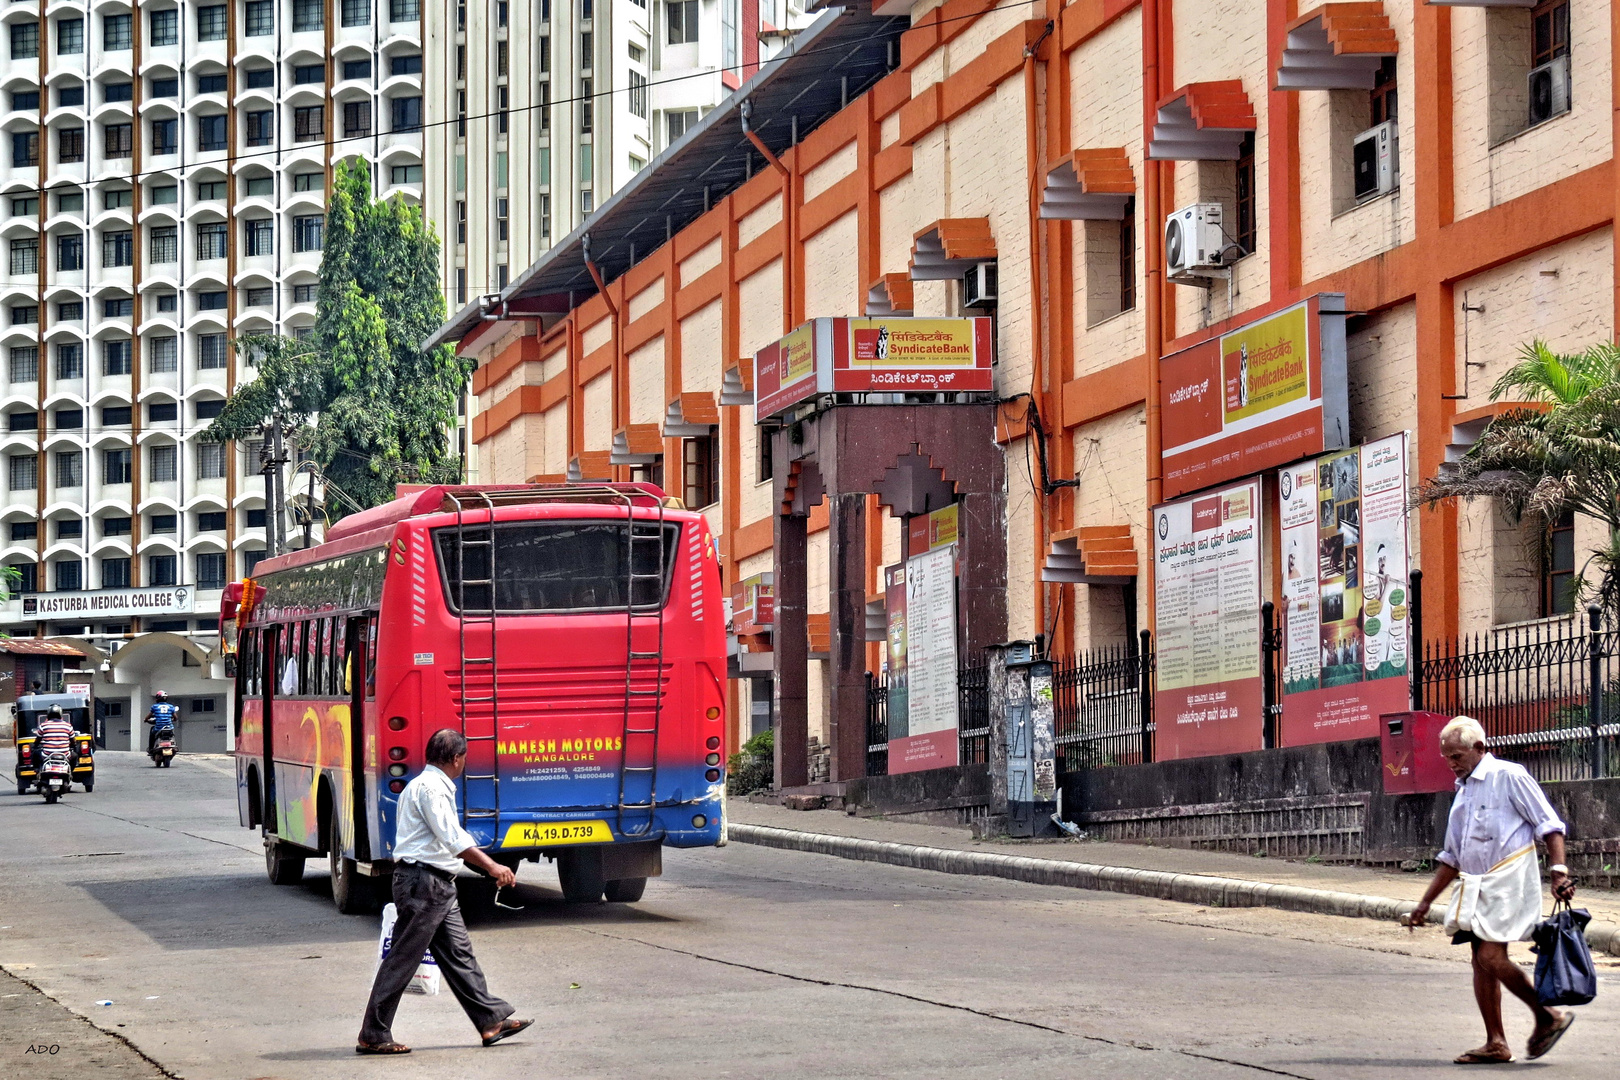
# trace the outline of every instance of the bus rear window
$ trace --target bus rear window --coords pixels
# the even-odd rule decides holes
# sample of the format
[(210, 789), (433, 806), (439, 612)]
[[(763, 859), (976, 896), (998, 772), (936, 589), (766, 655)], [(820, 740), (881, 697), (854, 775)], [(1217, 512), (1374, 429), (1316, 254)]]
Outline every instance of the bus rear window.
[[(551, 521), (496, 523), (492, 547), (488, 527), (467, 527), (459, 533), (455, 528), (436, 529), (436, 542), (447, 606), (452, 613), (460, 614), (464, 598), (468, 612), (489, 612), (492, 576), (498, 613), (624, 611), (633, 585), (635, 609), (654, 610), (666, 603), (671, 570), (678, 547), (679, 526), (666, 523), (661, 545), (656, 524), (637, 522), (634, 542), (635, 578), (629, 576), (626, 523), (555, 519)], [(495, 572), (489, 570), (492, 549)]]

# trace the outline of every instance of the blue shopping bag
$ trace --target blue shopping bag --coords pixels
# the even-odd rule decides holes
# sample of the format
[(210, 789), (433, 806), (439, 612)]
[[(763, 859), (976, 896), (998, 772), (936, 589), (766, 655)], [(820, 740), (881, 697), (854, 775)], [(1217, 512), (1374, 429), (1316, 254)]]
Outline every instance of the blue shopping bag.
[(1539, 1003), (1544, 1006), (1583, 1005), (1593, 1000), (1597, 987), (1595, 966), (1583, 932), (1591, 916), (1585, 909), (1572, 910), (1567, 902), (1555, 902), (1553, 914), (1534, 929), (1532, 936), (1537, 957), (1534, 981)]

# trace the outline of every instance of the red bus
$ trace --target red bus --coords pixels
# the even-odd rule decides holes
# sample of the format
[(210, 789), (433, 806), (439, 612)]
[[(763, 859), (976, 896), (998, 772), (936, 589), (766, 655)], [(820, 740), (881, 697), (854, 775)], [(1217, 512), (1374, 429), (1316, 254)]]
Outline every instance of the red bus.
[(725, 660), (720, 577), (714, 541), (705, 520), (649, 484), (593, 486), (431, 486), (338, 522), (321, 545), (266, 560), (228, 598), (223, 639), (237, 644), (236, 762), (240, 821), (263, 834), (268, 875), (277, 885), (298, 882), (308, 858), (328, 858), (335, 902), (345, 912), (370, 910), (390, 872), (398, 792), (422, 767), (427, 736), (445, 726), (463, 731), (470, 747), (457, 801), (467, 829), (494, 859), (515, 868), (522, 860), (556, 859), (563, 892), (570, 901), (634, 901), (661, 868), (661, 846), (715, 846), (723, 837)]

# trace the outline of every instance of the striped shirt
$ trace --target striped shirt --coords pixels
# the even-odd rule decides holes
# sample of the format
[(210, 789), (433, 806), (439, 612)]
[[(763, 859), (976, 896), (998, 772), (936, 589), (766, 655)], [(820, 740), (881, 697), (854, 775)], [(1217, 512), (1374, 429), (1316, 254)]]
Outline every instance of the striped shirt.
[(67, 720), (47, 718), (40, 721), (37, 726), (38, 746), (41, 754), (56, 753), (65, 753), (70, 750), (73, 727)]

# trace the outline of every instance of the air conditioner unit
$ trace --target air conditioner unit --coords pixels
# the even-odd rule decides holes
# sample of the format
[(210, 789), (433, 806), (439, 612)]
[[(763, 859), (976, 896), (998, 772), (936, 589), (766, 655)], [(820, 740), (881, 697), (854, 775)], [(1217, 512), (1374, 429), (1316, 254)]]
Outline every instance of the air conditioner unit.
[(1398, 129), (1396, 120), (1388, 120), (1355, 136), (1353, 148), (1354, 196), (1358, 201), (1390, 193), (1399, 187)]
[(1569, 57), (1565, 55), (1532, 69), (1528, 75), (1529, 125), (1535, 125), (1568, 111), (1570, 107), (1571, 93), (1571, 81)]
[(962, 298), (963, 306), (969, 308), (989, 308), (997, 305), (997, 265), (994, 261), (977, 263), (970, 267), (964, 276), (962, 288)]
[(1205, 279), (1224, 268), (1223, 251), (1228, 246), (1222, 227), (1222, 206), (1218, 203), (1196, 203), (1177, 210), (1168, 217), (1165, 226), (1165, 250), (1168, 275), (1172, 281), (1202, 285)]

